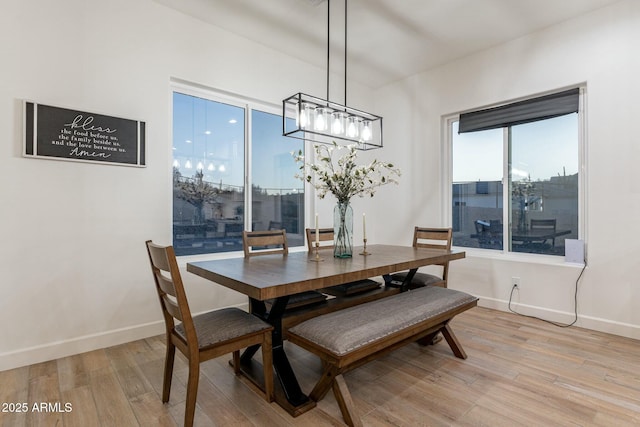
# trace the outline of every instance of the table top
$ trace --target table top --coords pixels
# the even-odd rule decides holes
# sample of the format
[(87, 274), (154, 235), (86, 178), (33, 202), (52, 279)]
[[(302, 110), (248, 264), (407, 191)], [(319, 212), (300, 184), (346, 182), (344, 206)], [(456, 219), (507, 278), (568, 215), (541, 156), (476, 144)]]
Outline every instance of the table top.
[(187, 271), (235, 290), (255, 299), (262, 300), (318, 289), (373, 277), (464, 258), (466, 253), (456, 250), (450, 251), (386, 245), (370, 245), (366, 247), (370, 255), (358, 255), (362, 251), (362, 247), (355, 247), (352, 258), (334, 258), (330, 252), (319, 252), (324, 261), (314, 262), (315, 253), (301, 252), (290, 253), (286, 256), (278, 255), (266, 255), (249, 258), (238, 258), (193, 262), (187, 264)]

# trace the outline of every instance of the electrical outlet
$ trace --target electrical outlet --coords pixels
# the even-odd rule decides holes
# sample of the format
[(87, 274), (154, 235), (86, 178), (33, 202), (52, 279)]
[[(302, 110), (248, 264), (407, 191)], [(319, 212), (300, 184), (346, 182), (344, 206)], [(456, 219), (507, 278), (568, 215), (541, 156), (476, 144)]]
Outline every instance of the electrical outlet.
[(520, 289), (520, 277), (514, 277), (516, 276), (512, 277), (512, 287)]

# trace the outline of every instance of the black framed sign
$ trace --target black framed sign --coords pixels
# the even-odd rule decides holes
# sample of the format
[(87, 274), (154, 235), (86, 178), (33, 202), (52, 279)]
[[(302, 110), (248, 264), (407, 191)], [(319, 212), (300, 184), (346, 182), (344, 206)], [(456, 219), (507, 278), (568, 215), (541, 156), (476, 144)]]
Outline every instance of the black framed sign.
[(29, 157), (134, 166), (145, 167), (145, 122), (46, 105), (24, 101), (24, 156)]

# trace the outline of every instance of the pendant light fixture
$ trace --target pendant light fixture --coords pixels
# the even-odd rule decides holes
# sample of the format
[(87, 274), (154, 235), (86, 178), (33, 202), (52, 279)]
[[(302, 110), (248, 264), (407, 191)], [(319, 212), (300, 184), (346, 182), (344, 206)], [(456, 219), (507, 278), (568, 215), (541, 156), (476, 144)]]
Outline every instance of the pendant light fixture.
[(347, 0), (345, 0), (344, 49), (344, 105), (329, 100), (330, 78), (330, 0), (327, 0), (327, 98), (323, 99), (299, 92), (283, 100), (283, 135), (299, 139), (328, 144), (335, 142), (342, 145), (356, 143), (359, 150), (368, 150), (383, 147), (382, 136), (382, 117), (356, 109), (347, 106)]

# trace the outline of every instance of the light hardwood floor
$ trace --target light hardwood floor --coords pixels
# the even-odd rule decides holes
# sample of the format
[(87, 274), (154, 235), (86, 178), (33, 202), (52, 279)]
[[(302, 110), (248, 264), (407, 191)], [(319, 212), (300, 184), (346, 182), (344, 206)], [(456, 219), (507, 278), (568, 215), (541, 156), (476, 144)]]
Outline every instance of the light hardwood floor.
[[(469, 357), (465, 360), (455, 359), (444, 341), (426, 348), (413, 344), (347, 374), (346, 379), (364, 424), (368, 426), (617, 426), (640, 425), (640, 341), (572, 327), (563, 329), (535, 320), (478, 307), (456, 317), (451, 324)], [(8, 371), (0, 372), (0, 404), (27, 403), (27, 413), (0, 412), (0, 426), (182, 426), (187, 369), (183, 358), (177, 360), (170, 403), (164, 406), (160, 400), (164, 351), (163, 338), (159, 336), (118, 346)], [(196, 412), (196, 426), (324, 426), (343, 425), (339, 410), (331, 392), (315, 409), (294, 419), (274, 403), (269, 404), (234, 375), (228, 364), (229, 356), (203, 363)], [(304, 390), (310, 390), (319, 375), (320, 363), (315, 357), (287, 342), (287, 349)], [(33, 412), (33, 404), (50, 403), (58, 412)], [(67, 403), (71, 405), (71, 412), (64, 412)]]

